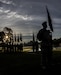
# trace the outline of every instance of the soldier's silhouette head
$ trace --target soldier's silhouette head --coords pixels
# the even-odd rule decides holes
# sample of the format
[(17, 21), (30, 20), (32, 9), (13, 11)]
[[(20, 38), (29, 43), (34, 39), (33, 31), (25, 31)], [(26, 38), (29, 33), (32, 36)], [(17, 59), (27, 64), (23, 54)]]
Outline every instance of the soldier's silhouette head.
[(43, 28), (46, 29), (47, 27), (47, 22), (46, 21), (42, 23)]

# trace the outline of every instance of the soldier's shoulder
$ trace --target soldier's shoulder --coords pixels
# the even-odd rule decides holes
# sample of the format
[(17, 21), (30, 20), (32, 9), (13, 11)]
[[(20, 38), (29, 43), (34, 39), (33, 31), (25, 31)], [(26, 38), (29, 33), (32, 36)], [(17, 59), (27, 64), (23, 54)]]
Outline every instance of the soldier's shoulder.
[(50, 29), (49, 31), (48, 29), (47, 32), (51, 33)]
[(39, 32), (43, 32), (43, 29), (42, 29), (40, 30), (39, 31)]

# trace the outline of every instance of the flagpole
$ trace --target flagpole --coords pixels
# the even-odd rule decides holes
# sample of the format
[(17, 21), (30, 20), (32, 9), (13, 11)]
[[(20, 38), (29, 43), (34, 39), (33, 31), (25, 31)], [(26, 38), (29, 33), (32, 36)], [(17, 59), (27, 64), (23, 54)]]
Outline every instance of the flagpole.
[(46, 5), (47, 16), (48, 20), (48, 24), (50, 28), (51, 31), (53, 32), (52, 20), (48, 9)]

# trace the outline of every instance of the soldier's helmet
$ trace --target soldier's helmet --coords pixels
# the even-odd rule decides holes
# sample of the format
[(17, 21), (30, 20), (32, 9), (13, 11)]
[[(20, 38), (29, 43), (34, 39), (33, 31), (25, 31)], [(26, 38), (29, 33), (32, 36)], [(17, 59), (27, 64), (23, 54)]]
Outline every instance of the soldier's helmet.
[(45, 28), (47, 28), (47, 22), (46, 21), (42, 23), (42, 26)]

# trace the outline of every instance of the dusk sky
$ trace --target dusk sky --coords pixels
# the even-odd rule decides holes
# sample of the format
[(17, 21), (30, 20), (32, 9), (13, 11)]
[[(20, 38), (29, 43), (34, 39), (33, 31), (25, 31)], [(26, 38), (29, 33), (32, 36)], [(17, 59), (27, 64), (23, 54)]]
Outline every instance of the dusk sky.
[(47, 21), (47, 17), (46, 6), (46, 4), (48, 8), (52, 19), (53, 29), (54, 27), (54, 32), (51, 34), (53, 34), (53, 38), (60, 38), (61, 36), (61, 0), (0, 0), (0, 29), (1, 31), (4, 27), (8, 27), (12, 28), (13, 32), (16, 33), (22, 33), (23, 35), (24, 36), (29, 35), (27, 36), (31, 36), (34, 31), (35, 35), (36, 35), (38, 31), (42, 28), (42, 23), (45, 21)]

